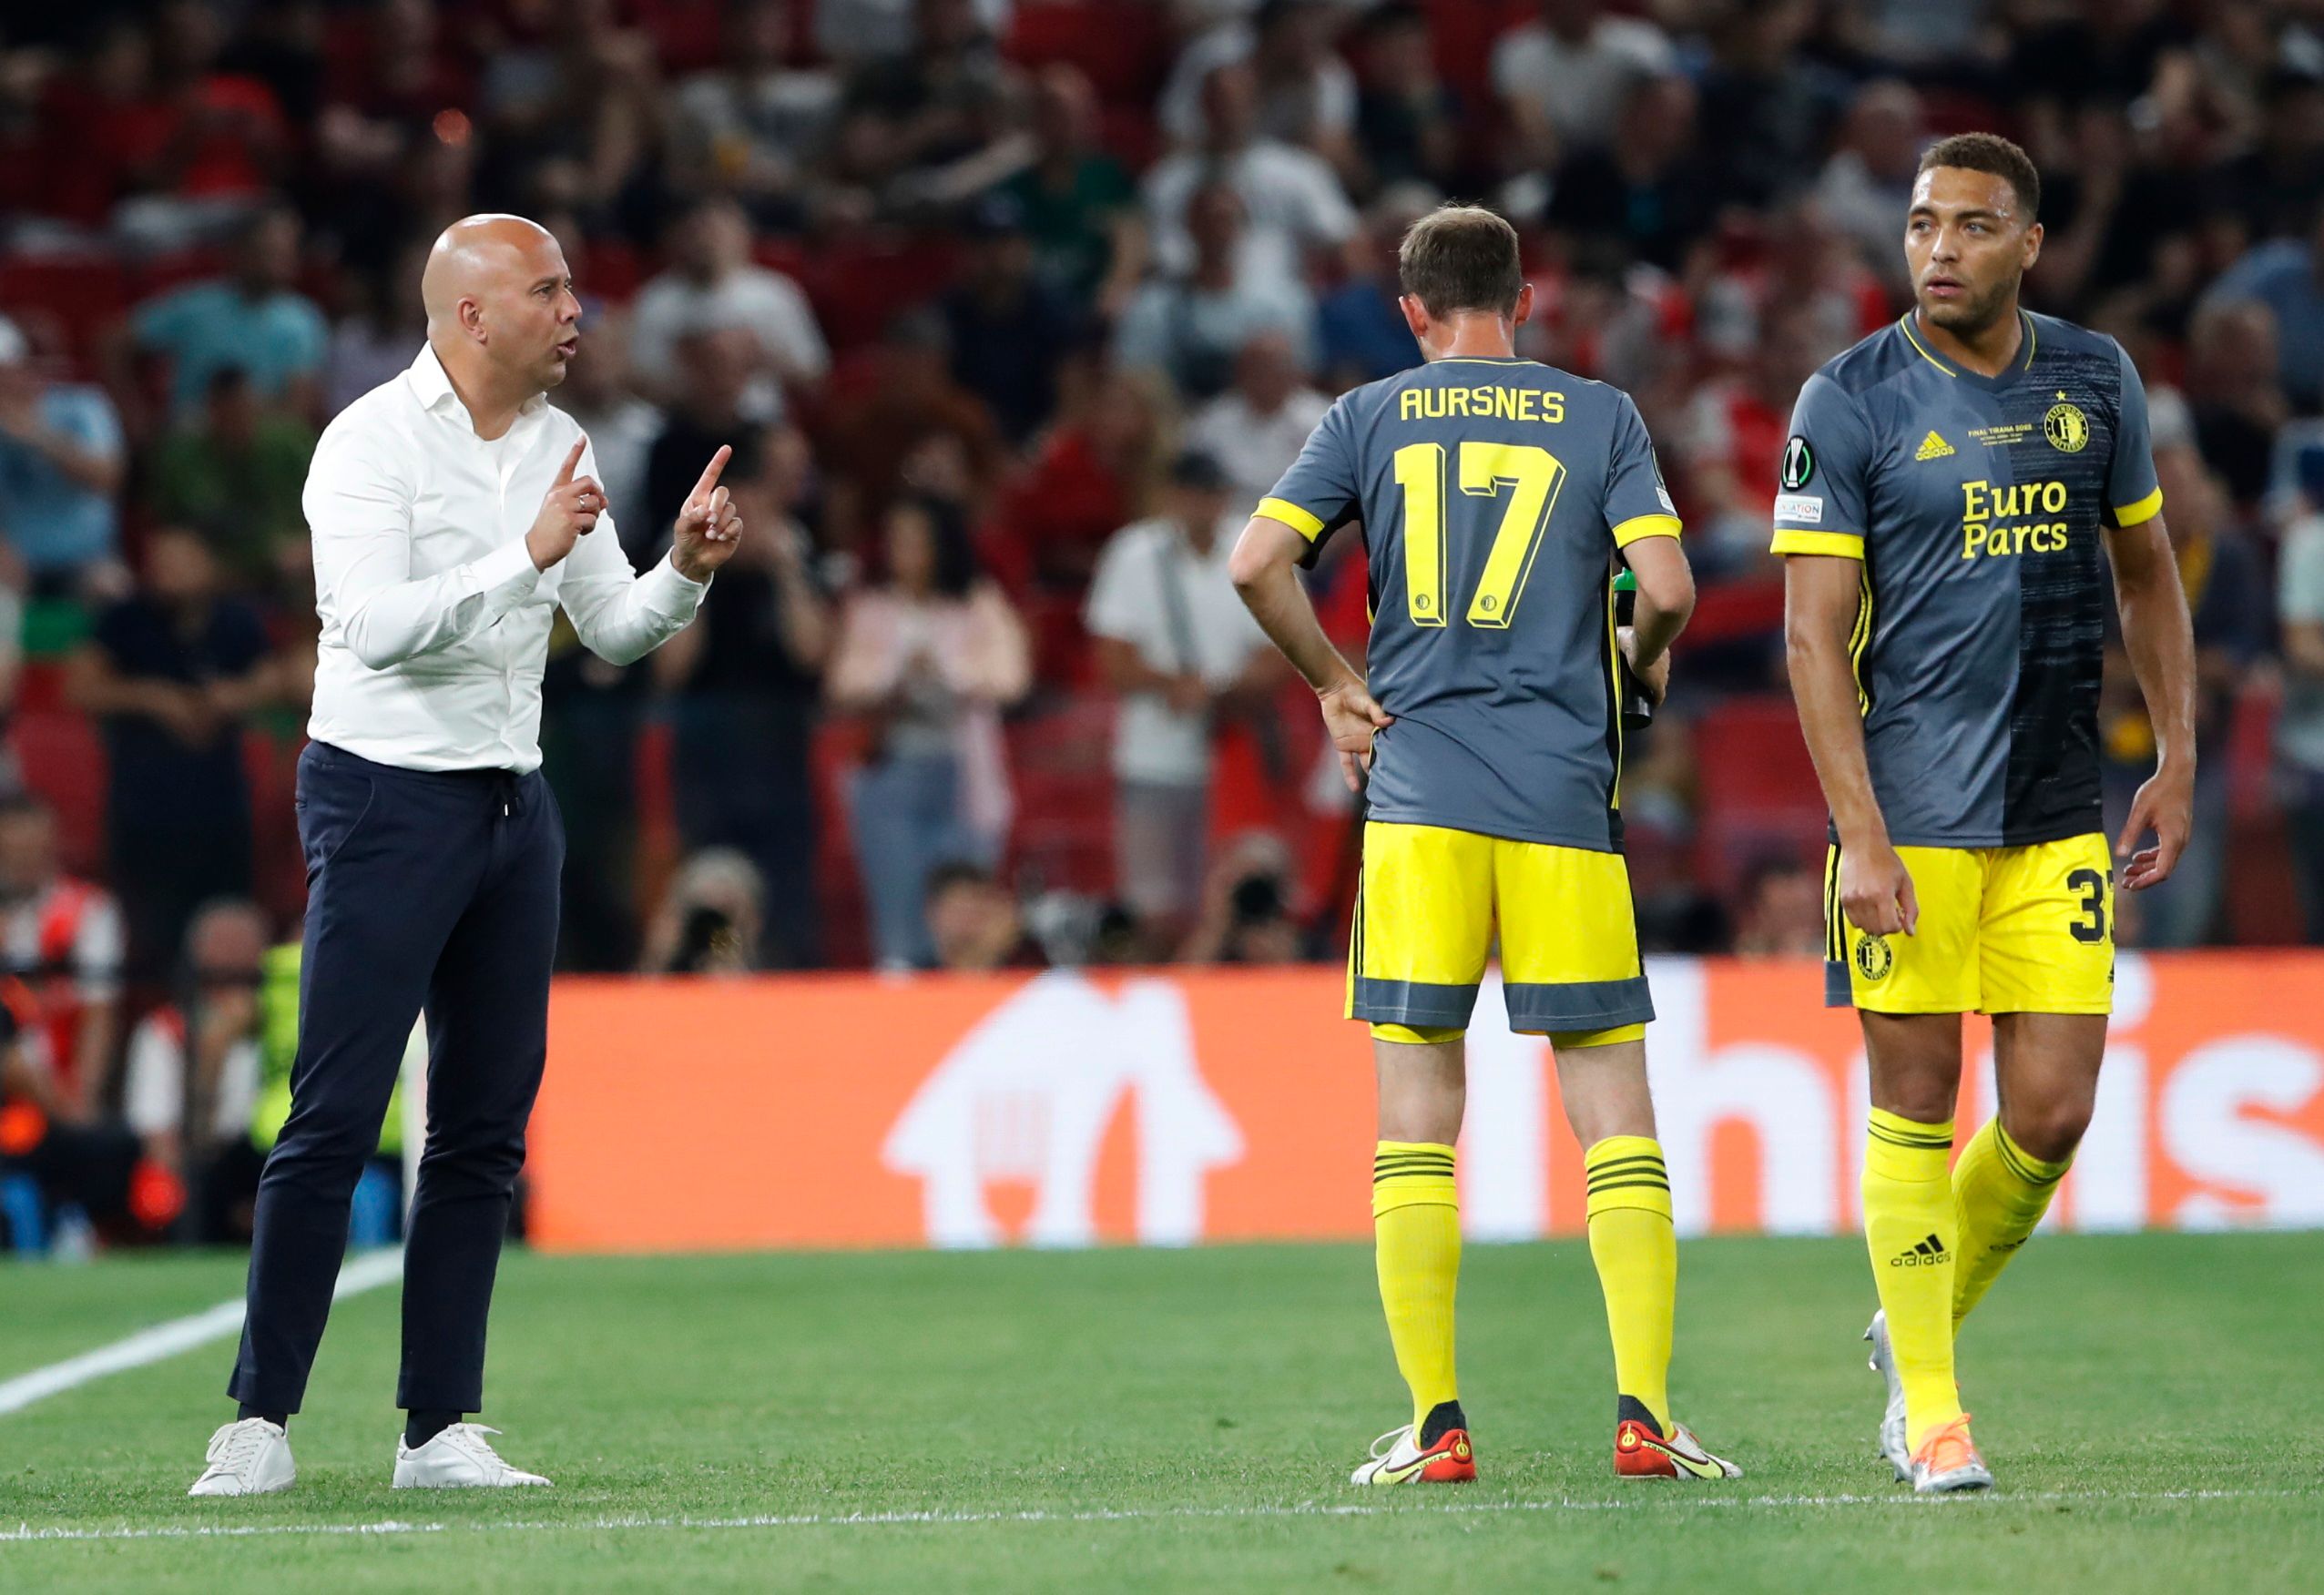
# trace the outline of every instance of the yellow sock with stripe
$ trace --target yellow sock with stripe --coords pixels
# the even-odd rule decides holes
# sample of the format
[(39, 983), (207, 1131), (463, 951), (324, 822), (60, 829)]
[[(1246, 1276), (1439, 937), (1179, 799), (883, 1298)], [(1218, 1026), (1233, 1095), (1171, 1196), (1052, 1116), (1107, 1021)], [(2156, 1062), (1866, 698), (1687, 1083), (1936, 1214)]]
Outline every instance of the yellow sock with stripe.
[(1377, 1271), (1381, 1299), (1398, 1366), (1412, 1395), (1415, 1437), (1424, 1445), (1430, 1414), (1439, 1407), (1458, 1402), (1454, 1367), (1454, 1304), (1461, 1248), (1453, 1147), (1444, 1144), (1381, 1141), (1376, 1147), (1373, 1189)]
[(1909, 1446), (1915, 1449), (1931, 1428), (1961, 1417), (1953, 1364), (1952, 1301), (1959, 1239), (1948, 1162), (1954, 1125), (1915, 1122), (1874, 1107), (1870, 1110), (1862, 1184), (1866, 1234), (1877, 1286), (1908, 1408)]
[(1588, 1240), (1603, 1292), (1614, 1355), (1618, 1397), (1645, 1405), (1662, 1436), (1672, 1432), (1667, 1387), (1675, 1312), (1677, 1255), (1668, 1175), (1658, 1142), (1646, 1136), (1613, 1136), (1597, 1143), (1585, 1152)]
[(1959, 1240), (1959, 1256), (1954, 1267), (1952, 1316), (1956, 1330), (2038, 1225), (2072, 1160), (2051, 1163), (2032, 1157), (2009, 1135), (1998, 1117), (1987, 1123), (1968, 1143), (1953, 1168), (1951, 1180)]

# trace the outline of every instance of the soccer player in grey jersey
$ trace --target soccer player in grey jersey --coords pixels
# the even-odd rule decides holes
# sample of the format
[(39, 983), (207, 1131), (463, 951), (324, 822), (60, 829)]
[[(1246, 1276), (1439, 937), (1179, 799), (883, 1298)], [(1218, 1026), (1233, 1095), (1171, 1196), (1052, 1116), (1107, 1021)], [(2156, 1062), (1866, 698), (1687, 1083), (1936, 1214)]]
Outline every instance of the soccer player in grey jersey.
[[(2139, 376), (2113, 340), (2019, 308), (2020, 282), (2041, 251), (2039, 175), (2017, 146), (1988, 134), (1944, 138), (1923, 156), (1905, 229), (1915, 310), (1829, 363), (1802, 389), (1780, 469), (1774, 548), (1787, 558), (1789, 655), (1801, 722), (1833, 818), (1826, 896), (1829, 1001), (1859, 1009), (1871, 1072), (1863, 1207), (1881, 1308), (1867, 1336), (1890, 1389), (1881, 1448), (1900, 1477), (1927, 1494), (1984, 1488), (1993, 1478), (1971, 1439), (1953, 1371), (1954, 1330), (2040, 1221), (2090, 1119), (2112, 998), (2115, 860), (2132, 891), (2167, 878), (2188, 836), (2194, 780), (2192, 642), (2186, 605), (2165, 532)], [(2111, 854), (2101, 830), (2097, 715), (2108, 563), (2125, 641), (2158, 737), (2159, 760)], [(1993, 1015), (1999, 1111), (1948, 1169), (1962, 1072), (1962, 1013)]]
[[(1412, 1399), (1412, 1421), (1381, 1437), (1352, 1481), (1385, 1485), (1473, 1479), (1477, 1469), (1455, 1379), (1453, 1312), (1460, 1245), (1455, 1145), (1465, 1107), (1464, 1035), (1493, 947), (1498, 946), (1511, 1028), (1551, 1039), (1568, 1120), (1584, 1149), (1589, 1234), (1606, 1303), (1617, 1387), (1614, 1467), (1621, 1475), (1718, 1480), (1740, 1475), (1674, 1418), (1667, 1383), (1677, 1263), (1668, 1173), (1655, 1131), (1643, 1037), (1652, 1013), (1621, 846), (1622, 670), (1657, 700), (1694, 594), (1677, 520), (1636, 406), (1620, 391), (1516, 356), (1513, 337), (1532, 306), (1514, 230), (1492, 211), (1456, 205), (1417, 221), (1399, 249), (1402, 311), (1426, 359), (1422, 366), (1343, 394), (1247, 525), (1232, 560), (1235, 584), (1269, 636), (1312, 685), (1351, 786), (1371, 771), (1361, 881), (1351, 939), (1348, 1015), (1371, 1022), (1380, 1102), (1373, 1190), (1378, 1276), (1396, 1358)], [(1375, 613), (1362, 676), (1323, 634), (1295, 572), (1323, 541), (1360, 520)], [(1639, 584), (1633, 625), (1616, 627), (1610, 582), (1619, 558)]]

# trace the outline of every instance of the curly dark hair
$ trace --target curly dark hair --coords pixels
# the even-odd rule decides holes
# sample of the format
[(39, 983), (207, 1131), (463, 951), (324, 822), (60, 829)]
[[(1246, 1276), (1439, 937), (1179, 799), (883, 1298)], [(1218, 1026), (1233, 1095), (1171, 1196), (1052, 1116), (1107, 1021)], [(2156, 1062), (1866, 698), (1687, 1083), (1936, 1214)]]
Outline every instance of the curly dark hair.
[(1917, 170), (1923, 173), (1939, 167), (1972, 170), (2000, 177), (2011, 183), (2029, 226), (2039, 218), (2042, 183), (2035, 165), (2019, 145), (1996, 134), (1974, 132), (1948, 137), (1934, 143), (1921, 155)]

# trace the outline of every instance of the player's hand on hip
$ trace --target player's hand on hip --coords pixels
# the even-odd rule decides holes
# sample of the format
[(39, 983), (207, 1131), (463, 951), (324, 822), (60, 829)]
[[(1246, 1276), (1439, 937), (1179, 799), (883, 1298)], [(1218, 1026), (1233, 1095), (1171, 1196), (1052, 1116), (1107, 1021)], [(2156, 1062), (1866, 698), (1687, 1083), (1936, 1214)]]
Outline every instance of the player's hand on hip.
[(586, 435), (576, 440), (546, 495), (525, 541), (536, 569), (545, 571), (565, 558), (580, 537), (592, 530), (606, 506), (602, 488), (594, 478), (575, 474), (586, 445)]
[(1636, 662), (1635, 629), (1626, 626), (1618, 629), (1617, 641), (1623, 659), (1636, 683), (1652, 706), (1659, 707), (1666, 699), (1671, 671), (1671, 654), (1666, 649), (1650, 666), (1640, 668)]
[(1371, 767), (1374, 734), (1394, 723), (1360, 682), (1350, 679), (1319, 694), (1320, 707), (1332, 745), (1338, 753), (1343, 777), (1351, 791), (1361, 791), (1362, 773)]
[[(2128, 860), (2119, 879), (2123, 889), (2136, 891), (2155, 886), (2170, 878), (2188, 839), (2192, 828), (2193, 777), (2179, 766), (2161, 769), (2140, 787), (2135, 797), (2125, 825), (2115, 846), (2116, 858)], [(2151, 831), (2156, 845), (2133, 852), (2138, 841)]]
[(744, 523), (727, 488), (719, 484), (719, 478), (732, 454), (730, 446), (720, 445), (679, 511), (674, 528), (671, 560), (681, 575), (697, 582), (705, 580), (732, 556), (740, 541)]
[(1910, 872), (1894, 848), (1885, 843), (1842, 850), (1839, 888), (1841, 907), (1850, 924), (1869, 935), (1914, 934), (1918, 919), (1917, 899)]

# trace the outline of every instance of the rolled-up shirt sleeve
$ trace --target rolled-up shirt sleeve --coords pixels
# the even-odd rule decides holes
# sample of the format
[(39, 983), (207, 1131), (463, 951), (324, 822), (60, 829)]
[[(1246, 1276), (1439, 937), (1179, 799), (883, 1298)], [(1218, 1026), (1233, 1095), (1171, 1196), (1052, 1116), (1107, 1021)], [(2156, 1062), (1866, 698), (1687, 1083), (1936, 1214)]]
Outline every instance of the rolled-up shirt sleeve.
[(522, 539), (460, 566), (416, 580), (411, 575), (413, 483), (391, 450), (356, 427), (328, 432), (313, 456), (301, 502), (311, 536), (319, 612), (326, 630), (335, 626), (349, 650), (368, 667), (381, 670), (454, 645), (492, 625), (535, 592), (540, 576)]
[[(611, 513), (602, 513), (592, 531), (579, 538), (565, 562), (558, 599), (584, 646), (613, 665), (634, 663), (686, 627), (694, 618), (709, 584), (694, 582), (678, 574), (668, 554), (640, 576), (635, 572), (622, 548)], [(586, 447), (579, 467), (580, 475), (596, 475), (594, 449)]]

